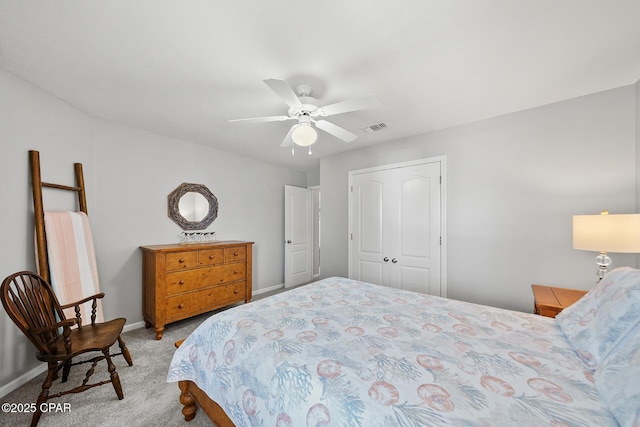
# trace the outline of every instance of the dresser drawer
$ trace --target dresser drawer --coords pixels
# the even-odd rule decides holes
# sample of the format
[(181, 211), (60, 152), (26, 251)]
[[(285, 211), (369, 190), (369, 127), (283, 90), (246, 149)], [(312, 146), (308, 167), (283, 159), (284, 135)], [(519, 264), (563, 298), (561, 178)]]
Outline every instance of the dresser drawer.
[(216, 303), (222, 305), (230, 304), (236, 302), (240, 301), (244, 301), (246, 296), (246, 281), (237, 282), (225, 285), (218, 288), (216, 298)]
[(167, 321), (173, 321), (191, 316), (199, 313), (204, 312), (236, 302), (244, 301), (245, 297), (246, 282), (242, 281), (226, 285), (217, 286), (202, 290), (174, 296), (167, 298), (166, 313)]
[(246, 249), (245, 245), (240, 247), (233, 247), (224, 249), (224, 261), (225, 263), (244, 260), (246, 259)]
[(214, 265), (218, 264), (222, 264), (224, 261), (224, 249), (210, 249), (208, 250), (198, 250), (198, 261), (200, 266)]
[(168, 271), (197, 267), (197, 252), (193, 251), (188, 252), (183, 252), (167, 253), (165, 260), (165, 269)]
[(246, 264), (241, 262), (239, 263), (226, 264), (205, 268), (201, 268), (190, 270), (167, 273), (166, 278), (166, 295), (169, 296), (184, 292), (195, 290), (203, 287), (225, 283), (245, 279), (246, 275)]

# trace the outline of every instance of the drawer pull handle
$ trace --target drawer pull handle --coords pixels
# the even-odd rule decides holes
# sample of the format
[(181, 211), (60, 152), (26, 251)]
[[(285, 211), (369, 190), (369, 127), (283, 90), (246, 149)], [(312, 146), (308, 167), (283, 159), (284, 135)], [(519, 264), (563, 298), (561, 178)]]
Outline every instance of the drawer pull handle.
[(239, 290), (238, 292), (238, 289), (234, 289), (234, 294), (238, 294)]
[(238, 256), (238, 252), (234, 252), (234, 256)]
[(184, 263), (185, 261), (185, 259), (184, 258), (180, 258), (179, 261), (179, 263)]
[(183, 309), (184, 308), (184, 304), (179, 304), (178, 307), (179, 309)]
[(211, 255), (210, 254), (209, 259), (214, 259), (214, 257), (215, 256)]
[(238, 271), (236, 270), (234, 270), (234, 274), (238, 274)]
[(180, 280), (179, 283), (181, 285), (183, 285), (185, 283), (184, 280)]

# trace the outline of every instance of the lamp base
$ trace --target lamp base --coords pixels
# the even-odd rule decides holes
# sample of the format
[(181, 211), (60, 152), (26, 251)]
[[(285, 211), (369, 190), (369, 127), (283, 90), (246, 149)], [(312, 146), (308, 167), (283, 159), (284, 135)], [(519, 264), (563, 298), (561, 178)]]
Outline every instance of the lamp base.
[(597, 271), (598, 281), (598, 282), (602, 280), (606, 274), (607, 272), (607, 268), (612, 262), (611, 258), (607, 255), (607, 252), (600, 252), (600, 253), (596, 258), (596, 262), (599, 266)]

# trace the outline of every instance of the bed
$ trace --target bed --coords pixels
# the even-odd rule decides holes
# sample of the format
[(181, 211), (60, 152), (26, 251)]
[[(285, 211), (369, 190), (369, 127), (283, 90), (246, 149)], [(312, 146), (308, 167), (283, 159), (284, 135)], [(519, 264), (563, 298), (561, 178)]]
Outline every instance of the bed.
[(185, 419), (192, 420), (199, 405), (218, 426), (291, 426), (347, 426), (351, 427), (426, 426), (640, 426), (640, 270), (622, 268), (613, 271), (578, 302), (554, 319), (390, 288), (343, 278), (329, 278), (219, 313), (202, 323), (176, 350), (166, 380), (179, 383)]

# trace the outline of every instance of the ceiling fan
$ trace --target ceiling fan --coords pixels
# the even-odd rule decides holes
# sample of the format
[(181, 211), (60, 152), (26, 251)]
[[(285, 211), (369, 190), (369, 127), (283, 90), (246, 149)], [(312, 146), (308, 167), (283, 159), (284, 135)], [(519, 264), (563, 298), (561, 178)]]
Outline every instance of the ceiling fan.
[(281, 147), (285, 147), (297, 145), (304, 146), (311, 146), (317, 140), (317, 133), (312, 125), (346, 142), (351, 142), (357, 138), (355, 134), (322, 118), (324, 117), (376, 107), (380, 105), (379, 99), (373, 94), (359, 98), (350, 99), (325, 106), (321, 106), (317, 99), (311, 97), (311, 87), (303, 84), (296, 86), (296, 93), (285, 80), (270, 78), (263, 81), (289, 106), (288, 115), (271, 116), (231, 120), (229, 122), (234, 124), (251, 123), (258, 123), (293, 120), (297, 122), (291, 128), (282, 142)]

